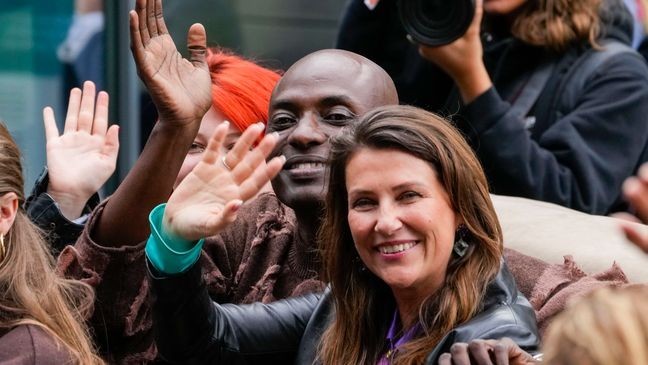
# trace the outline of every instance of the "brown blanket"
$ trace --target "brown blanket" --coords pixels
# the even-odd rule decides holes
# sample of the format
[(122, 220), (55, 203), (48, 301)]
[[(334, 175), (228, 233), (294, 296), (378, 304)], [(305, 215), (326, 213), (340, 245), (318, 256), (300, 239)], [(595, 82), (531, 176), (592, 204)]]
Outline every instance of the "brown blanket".
[(505, 249), (505, 257), (510, 270), (514, 276), (519, 289), (530, 301), (535, 311), (541, 336), (543, 335), (551, 319), (565, 308), (569, 301), (582, 296), (589, 291), (606, 286), (613, 286), (628, 285), (628, 279), (619, 266), (614, 262), (610, 268), (598, 274), (589, 275), (579, 268), (571, 256), (564, 256), (564, 264), (550, 264), (536, 258), (525, 255), (511, 249)]

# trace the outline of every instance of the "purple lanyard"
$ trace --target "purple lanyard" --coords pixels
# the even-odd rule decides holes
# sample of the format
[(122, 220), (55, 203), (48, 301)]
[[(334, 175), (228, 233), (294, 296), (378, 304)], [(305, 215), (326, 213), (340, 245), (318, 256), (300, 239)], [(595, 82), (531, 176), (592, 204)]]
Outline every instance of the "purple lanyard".
[(389, 348), (386, 353), (381, 356), (376, 365), (388, 365), (391, 363), (391, 359), (394, 355), (398, 348), (404, 344), (410, 341), (420, 329), (420, 324), (418, 323), (412, 326), (398, 339), (394, 342), (396, 334), (396, 329), (400, 322), (398, 315), (398, 311), (395, 310), (386, 338)]

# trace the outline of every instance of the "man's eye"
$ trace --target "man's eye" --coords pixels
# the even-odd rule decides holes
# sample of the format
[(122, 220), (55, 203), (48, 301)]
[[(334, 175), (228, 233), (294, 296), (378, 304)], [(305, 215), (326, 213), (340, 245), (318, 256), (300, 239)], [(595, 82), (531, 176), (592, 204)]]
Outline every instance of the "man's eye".
[(292, 126), (296, 123), (296, 119), (292, 117), (283, 115), (279, 115), (271, 119), (271, 120), (268, 126), (268, 129), (272, 131), (276, 131), (286, 129)]
[(328, 122), (335, 124), (346, 124), (353, 120), (355, 116), (349, 114), (341, 113), (330, 113), (325, 115), (323, 119)]

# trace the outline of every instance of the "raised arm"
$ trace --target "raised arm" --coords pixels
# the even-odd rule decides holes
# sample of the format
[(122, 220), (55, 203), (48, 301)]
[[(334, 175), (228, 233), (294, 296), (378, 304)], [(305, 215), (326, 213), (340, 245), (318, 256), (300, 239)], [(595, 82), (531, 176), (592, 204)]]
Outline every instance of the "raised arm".
[(108, 128), (108, 111), (109, 95), (103, 91), (98, 94), (95, 108), (95, 86), (91, 81), (84, 82), (83, 92), (76, 87), (71, 91), (63, 135), (59, 135), (52, 108), (46, 107), (43, 112), (47, 144), (47, 162), (49, 177), (47, 192), (59, 205), (61, 212), (67, 219), (72, 220), (79, 218), (86, 203), (103, 185), (115, 170), (119, 144), (118, 137), (118, 126), (114, 125)]
[(259, 304), (245, 307), (212, 305), (197, 263), (201, 246), (201, 238), (217, 234), (235, 219), (241, 205), (256, 194), (272, 178), (278, 173), (286, 159), (282, 155), (265, 162), (277, 141), (276, 133), (267, 135), (254, 147), (263, 130), (263, 124), (256, 124), (246, 129), (231, 151), (224, 155), (220, 149), (228, 129), (227, 122), (218, 127), (209, 142), (200, 162), (177, 187), (166, 205), (155, 208), (150, 218), (153, 233), (145, 246), (153, 276), (152, 290), (156, 300), (153, 309), (155, 334), (159, 352), (164, 359), (173, 363), (224, 363), (228, 364), (247, 363), (251, 356), (268, 363), (289, 363), (296, 353), (303, 332), (318, 299), (314, 296), (293, 300), (290, 304), (276, 303), (269, 305)]
[(117, 125), (108, 127), (108, 94), (100, 92), (97, 97), (95, 107), (95, 85), (89, 81), (84, 84), (83, 92), (78, 87), (71, 90), (63, 135), (59, 135), (52, 107), (44, 107), (43, 114), (47, 145), (47, 169), (37, 183), (24, 205), (31, 220), (47, 233), (47, 238), (56, 254), (68, 244), (73, 244), (79, 236), (84, 226), (83, 214), (88, 214), (99, 202), (98, 191), (112, 174), (115, 169), (119, 145)]
[(206, 49), (206, 35), (203, 25), (193, 24), (188, 33), (188, 48), (191, 56), (188, 60), (181, 56), (167, 30), (164, 20), (161, 0), (136, 0), (136, 10), (130, 12), (131, 48), (139, 75), (146, 86), (158, 111), (159, 118), (137, 162), (107, 204), (92, 234), (96, 242), (104, 246), (134, 245), (146, 239), (149, 232), (147, 217), (152, 208), (168, 199), (178, 172), (196, 134), (203, 116), (211, 105), (211, 79), (205, 59)]

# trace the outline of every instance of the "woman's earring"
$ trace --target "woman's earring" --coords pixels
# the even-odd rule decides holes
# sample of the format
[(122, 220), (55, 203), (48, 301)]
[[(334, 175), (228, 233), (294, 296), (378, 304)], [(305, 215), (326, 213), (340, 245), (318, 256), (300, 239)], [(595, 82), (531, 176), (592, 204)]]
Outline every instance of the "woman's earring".
[(4, 234), (0, 234), (0, 261), (2, 261), (4, 259), (6, 251), (5, 249), (4, 238)]
[(457, 229), (455, 233), (455, 241), (453, 247), (453, 251), (457, 256), (462, 257), (465, 255), (470, 245), (466, 240), (466, 237), (468, 233), (468, 229), (465, 225), (461, 224)]

